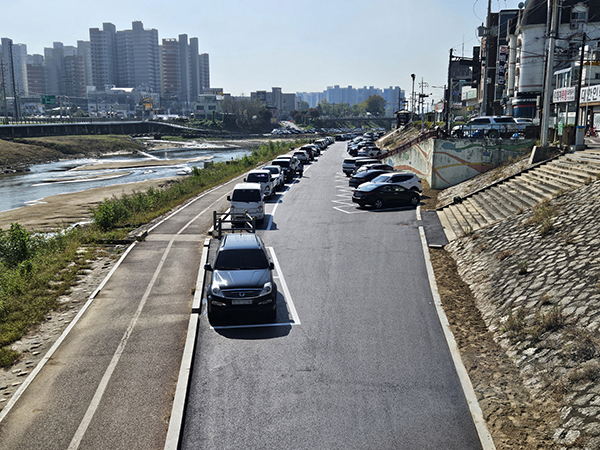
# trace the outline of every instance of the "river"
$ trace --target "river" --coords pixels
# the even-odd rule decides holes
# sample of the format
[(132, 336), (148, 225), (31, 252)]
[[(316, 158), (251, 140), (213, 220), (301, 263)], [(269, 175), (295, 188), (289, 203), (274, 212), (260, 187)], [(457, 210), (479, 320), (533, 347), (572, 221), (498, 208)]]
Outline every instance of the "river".
[[(216, 162), (240, 158), (252, 151), (249, 147), (221, 144), (217, 142), (205, 143), (189, 142), (184, 146), (144, 152), (130, 155), (109, 156), (95, 159), (78, 159), (31, 166), (29, 172), (0, 177), (0, 212), (25, 206), (48, 196), (76, 192), (98, 187), (134, 182), (157, 178), (176, 177), (189, 174), (193, 166), (202, 167), (206, 161)], [(100, 164), (99, 169), (91, 166)]]

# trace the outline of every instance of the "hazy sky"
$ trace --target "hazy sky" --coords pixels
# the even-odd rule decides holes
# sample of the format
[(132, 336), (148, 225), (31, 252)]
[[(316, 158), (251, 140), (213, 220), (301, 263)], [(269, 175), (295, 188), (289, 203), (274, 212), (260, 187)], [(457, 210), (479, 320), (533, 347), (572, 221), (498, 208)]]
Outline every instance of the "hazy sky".
[[(176, 38), (180, 33), (199, 38), (201, 52), (210, 54), (211, 87), (219, 87), (234, 95), (281, 86), (284, 92), (321, 91), (332, 85), (360, 87), (373, 86), (380, 88), (399, 86), (409, 92), (412, 88), (411, 72), (432, 86), (442, 86), (446, 83), (449, 49), (454, 48), (455, 54), (471, 56), (472, 47), (479, 44), (476, 28), (484, 22), (488, 2), (484, 0), (303, 0), (297, 1), (240, 0), (0, 0), (0, 37), (9, 37), (16, 43), (28, 44), (28, 54), (41, 53), (55, 41), (74, 46), (77, 40), (89, 40), (89, 28), (102, 28), (102, 22), (113, 22), (118, 30), (131, 29), (131, 21), (142, 21), (146, 29), (156, 28), (160, 38)], [(521, 0), (492, 0), (492, 12), (516, 7)], [(442, 89), (429, 88), (436, 96), (441, 96)]]

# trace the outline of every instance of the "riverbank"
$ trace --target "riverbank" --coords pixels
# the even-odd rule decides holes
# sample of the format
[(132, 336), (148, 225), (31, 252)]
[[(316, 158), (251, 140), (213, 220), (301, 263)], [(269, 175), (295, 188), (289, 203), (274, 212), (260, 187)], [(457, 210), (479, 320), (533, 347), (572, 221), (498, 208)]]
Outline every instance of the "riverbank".
[(164, 178), (162, 179), (155, 179), (132, 183), (122, 184), (90, 189), (78, 192), (49, 196), (27, 206), (7, 211), (0, 212), (0, 229), (8, 229), (12, 223), (18, 223), (27, 229), (42, 232), (49, 232), (54, 230), (72, 226), (79, 223), (89, 223), (92, 219), (91, 209), (102, 203), (105, 198), (118, 198), (138, 192), (144, 192), (151, 188), (163, 188), (173, 183), (172, 179)]
[(194, 145), (216, 145), (233, 148), (243, 146), (251, 148), (256, 148), (268, 142), (279, 141), (292, 141), (296, 139), (251, 138), (245, 139), (217, 139), (171, 140), (157, 140), (146, 138), (141, 139), (118, 135), (105, 135), (101, 136), (65, 136), (30, 138), (23, 138), (12, 140), (0, 140), (0, 176), (27, 171), (31, 166), (65, 160), (85, 158), (97, 158), (115, 155), (126, 155), (146, 151), (166, 149)]

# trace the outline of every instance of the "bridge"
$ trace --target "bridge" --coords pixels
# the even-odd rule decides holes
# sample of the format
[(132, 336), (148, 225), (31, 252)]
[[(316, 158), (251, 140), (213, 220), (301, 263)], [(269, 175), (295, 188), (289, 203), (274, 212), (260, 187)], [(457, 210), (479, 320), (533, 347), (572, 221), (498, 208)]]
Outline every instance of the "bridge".
[(5, 139), (64, 135), (86, 135), (119, 134), (129, 135), (152, 134), (183, 135), (190, 137), (213, 137), (222, 133), (166, 123), (150, 121), (127, 121), (111, 120), (69, 119), (69, 123), (63, 122), (41, 122), (15, 123), (7, 125), (0, 125), (0, 138)]
[(357, 127), (361, 127), (365, 123), (376, 123), (382, 125), (386, 130), (390, 130), (396, 127), (396, 117), (369, 116), (357, 117), (337, 117), (339, 118), (332, 117), (322, 116), (318, 118), (323, 122), (325, 127), (331, 127), (338, 123), (340, 124), (345, 123), (352, 123)]

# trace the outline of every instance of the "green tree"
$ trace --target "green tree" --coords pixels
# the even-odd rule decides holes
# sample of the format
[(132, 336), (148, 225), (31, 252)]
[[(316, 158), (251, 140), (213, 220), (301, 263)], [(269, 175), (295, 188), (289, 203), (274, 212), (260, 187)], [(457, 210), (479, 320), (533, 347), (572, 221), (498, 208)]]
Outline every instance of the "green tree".
[(303, 100), (301, 102), (300, 100), (300, 105), (299, 110), (301, 111), (305, 111), (309, 109), (310, 107), (309, 103)]
[(257, 100), (241, 99), (236, 99), (229, 97), (224, 99), (223, 104), (223, 113), (232, 117), (236, 127), (242, 130), (249, 131), (264, 131), (271, 127), (271, 120), (272, 116), (263, 103)]
[(366, 112), (375, 115), (383, 115), (385, 111), (386, 102), (381, 96), (377, 95), (372, 95), (367, 99), (363, 102)]

